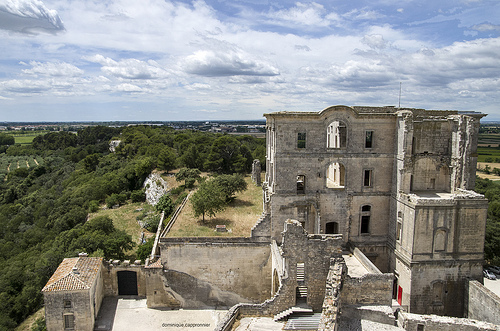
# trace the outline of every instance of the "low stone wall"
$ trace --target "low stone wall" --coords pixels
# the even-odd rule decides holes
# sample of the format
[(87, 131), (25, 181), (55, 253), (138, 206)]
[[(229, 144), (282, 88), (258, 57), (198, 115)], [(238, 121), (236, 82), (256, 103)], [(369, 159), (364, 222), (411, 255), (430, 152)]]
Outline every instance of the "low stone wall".
[(467, 318), (484, 321), (500, 325), (500, 298), (494, 293), (485, 287), (479, 282), (475, 280), (472, 280), (467, 283), (468, 290), (467, 311)]
[(402, 312), (399, 312), (398, 317), (398, 325), (408, 331), (487, 331), (496, 331), (500, 330), (499, 326), (485, 322), (461, 318), (449, 317), (433, 315), (421, 315)]
[(353, 278), (349, 276), (345, 277), (344, 286), (342, 292), (342, 305), (382, 305), (391, 306), (392, 300), (393, 274), (367, 274), (358, 278)]

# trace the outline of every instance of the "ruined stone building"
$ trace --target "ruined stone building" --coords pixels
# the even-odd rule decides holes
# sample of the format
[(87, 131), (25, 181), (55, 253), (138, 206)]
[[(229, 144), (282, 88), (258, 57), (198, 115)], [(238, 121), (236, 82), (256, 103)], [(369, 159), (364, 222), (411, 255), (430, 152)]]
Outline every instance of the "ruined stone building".
[(287, 218), (299, 220), (309, 234), (342, 234), (344, 243), (359, 248), (382, 272), (391, 272), (395, 274), (394, 295), (400, 304), (407, 307), (410, 312), (461, 316), (464, 308), (464, 286), (466, 279), (482, 279), (483, 252), (487, 202), (484, 197), (473, 192), (477, 159), (477, 137), (480, 119), (485, 114), (450, 111), (430, 111), (419, 109), (399, 109), (392, 107), (359, 107), (333, 106), (318, 112), (281, 112), (265, 114), (267, 121), (267, 156), (265, 189), (266, 207), (271, 219), (271, 236), (277, 240)]
[[(150, 260), (144, 266), (138, 261), (106, 261), (85, 289), (55, 286), (79, 278), (82, 260), (65, 260), (44, 289), (48, 330), (62, 330), (67, 317), (89, 321), (80, 330), (91, 330), (102, 296), (132, 295), (145, 296), (149, 308), (172, 308), (201, 309), (217, 307), (230, 310), (216, 330), (229, 330), (235, 319), (244, 316), (272, 316), (276, 319), (286, 318), (298, 310), (320, 314), (318, 330), (341, 330), (350, 320), (368, 317), (392, 325), (396, 323), (406, 330), (454, 330), (457, 325), (467, 325), (466, 330), (496, 330), (494, 324), (500, 324), (500, 299), (482, 286), (483, 254), (487, 201), (483, 196), (473, 192), (477, 156), (476, 151), (479, 121), (483, 114), (386, 107), (359, 107), (333, 106), (318, 112), (279, 112), (267, 114), (267, 155), (265, 180), (263, 184), (263, 212), (248, 237), (166, 237), (166, 230), (159, 228)], [(260, 164), (254, 162), (252, 178), (259, 184)], [(411, 313), (456, 316), (457, 320), (441, 320), (433, 315), (416, 315)], [(393, 298), (398, 301), (401, 312), (396, 319), (393, 313)], [(77, 310), (69, 301), (82, 303), (88, 310)], [(462, 317), (483, 320), (493, 324), (484, 325)]]

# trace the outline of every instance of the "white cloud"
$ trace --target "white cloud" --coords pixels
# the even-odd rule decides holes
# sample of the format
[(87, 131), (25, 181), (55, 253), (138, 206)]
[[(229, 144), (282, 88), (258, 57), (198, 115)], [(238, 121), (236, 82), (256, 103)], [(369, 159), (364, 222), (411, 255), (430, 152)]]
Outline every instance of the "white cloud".
[(213, 51), (211, 50), (200, 50), (188, 56), (182, 61), (181, 66), (187, 72), (193, 74), (210, 77), (247, 75), (254, 76), (272, 76), (279, 75), (279, 70), (273, 66), (263, 61), (256, 59), (252, 56), (242, 51), (230, 50)]
[(71, 64), (60, 62), (62, 63), (53, 63), (49, 62), (43, 63), (35, 61), (31, 61), (30, 64), (33, 67), (30, 69), (26, 69), (22, 70), (23, 73), (33, 75), (59, 76), (75, 77), (84, 74), (83, 70), (82, 70)]
[(153, 60), (146, 62), (135, 59), (125, 59), (118, 61), (103, 56), (99, 54), (92, 56), (84, 57), (85, 60), (103, 65), (101, 69), (105, 74), (119, 78), (128, 79), (155, 79), (168, 77), (169, 73)]
[(64, 26), (56, 10), (49, 10), (41, 0), (8, 0), (3, 3), (0, 3), (0, 29), (10, 30), (25, 33), (34, 33), (39, 31), (52, 32), (64, 30)]
[(484, 24), (480, 24), (472, 26), (471, 29), (482, 32), (493, 31), (495, 31), (500, 32), (500, 25), (498, 25), (487, 23), (482, 23)]
[(387, 43), (384, 39), (382, 35), (378, 34), (373, 34), (375, 35), (365, 35), (362, 40), (362, 43), (368, 45), (370, 48), (375, 49), (383, 49), (386, 47)]

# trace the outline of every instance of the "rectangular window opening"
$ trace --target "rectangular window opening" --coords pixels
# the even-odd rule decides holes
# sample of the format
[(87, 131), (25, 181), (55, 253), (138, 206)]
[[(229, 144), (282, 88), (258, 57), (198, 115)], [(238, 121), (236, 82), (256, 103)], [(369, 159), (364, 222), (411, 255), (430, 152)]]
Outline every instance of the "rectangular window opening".
[(71, 300), (64, 300), (64, 308), (71, 308)]
[(373, 136), (373, 131), (366, 131), (365, 140), (365, 148), (372, 148)]
[(369, 228), (370, 216), (365, 215), (361, 217), (361, 233), (364, 234), (368, 234), (369, 232)]
[(372, 186), (372, 170), (364, 170), (364, 184), (362, 184), (366, 187), (368, 187)]
[(397, 223), (396, 238), (397, 241), (401, 240), (402, 223), (399, 220)]
[(297, 136), (297, 148), (306, 148), (306, 133), (304, 132), (299, 132)]
[(74, 321), (74, 315), (72, 314), (67, 314), (69, 315), (64, 315), (64, 329), (67, 330), (73, 330), (75, 326)]

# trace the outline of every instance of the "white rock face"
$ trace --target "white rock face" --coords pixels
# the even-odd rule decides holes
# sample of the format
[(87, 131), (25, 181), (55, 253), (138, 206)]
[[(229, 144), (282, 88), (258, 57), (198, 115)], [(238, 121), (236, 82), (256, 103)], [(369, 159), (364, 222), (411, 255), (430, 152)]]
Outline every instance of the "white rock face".
[(151, 173), (146, 179), (142, 187), (145, 188), (146, 200), (149, 204), (153, 205), (153, 206), (157, 204), (162, 195), (166, 194), (168, 187), (167, 182), (161, 178), (161, 176), (157, 173)]

